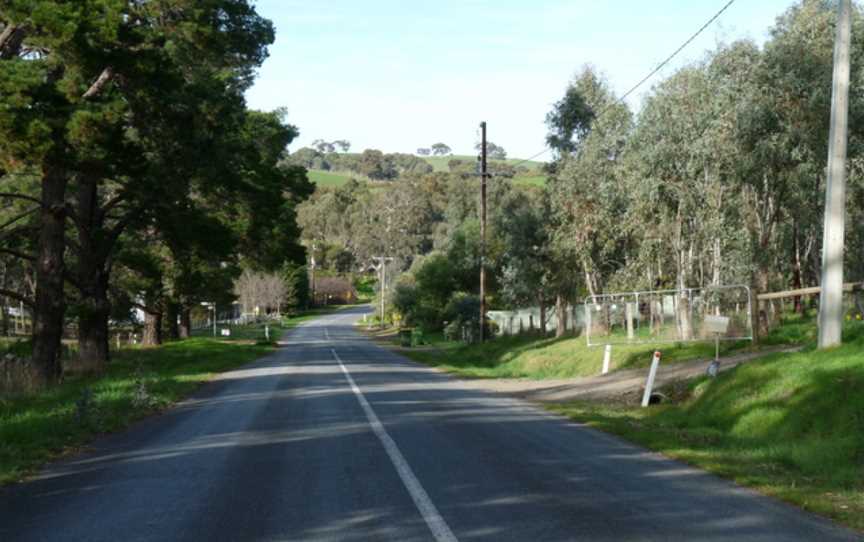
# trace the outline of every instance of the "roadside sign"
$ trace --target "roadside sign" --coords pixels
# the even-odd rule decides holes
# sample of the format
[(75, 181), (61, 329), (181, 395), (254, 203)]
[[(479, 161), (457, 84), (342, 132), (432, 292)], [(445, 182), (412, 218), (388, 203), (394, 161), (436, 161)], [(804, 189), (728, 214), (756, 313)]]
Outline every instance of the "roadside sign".
[(703, 322), (705, 331), (709, 333), (726, 334), (729, 326), (729, 317), (709, 315), (705, 315)]

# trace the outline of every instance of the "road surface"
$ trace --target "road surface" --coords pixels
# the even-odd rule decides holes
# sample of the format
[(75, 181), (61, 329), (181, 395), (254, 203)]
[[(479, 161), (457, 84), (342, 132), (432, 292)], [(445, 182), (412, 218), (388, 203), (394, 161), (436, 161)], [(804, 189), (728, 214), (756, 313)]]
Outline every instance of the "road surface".
[(313, 321), (290, 332), (278, 352), (224, 376), (166, 414), (143, 421), (127, 431), (98, 440), (89, 453), (51, 465), (32, 481), (0, 490), (0, 540), (92, 541), (251, 540), (544, 541), (548, 540), (625, 541), (795, 540), (823, 542), (860, 539), (859, 535), (709, 475), (544, 412), (518, 400), (464, 387), (457, 380), (413, 363), (364, 339), (351, 325), (365, 309), (353, 309)]

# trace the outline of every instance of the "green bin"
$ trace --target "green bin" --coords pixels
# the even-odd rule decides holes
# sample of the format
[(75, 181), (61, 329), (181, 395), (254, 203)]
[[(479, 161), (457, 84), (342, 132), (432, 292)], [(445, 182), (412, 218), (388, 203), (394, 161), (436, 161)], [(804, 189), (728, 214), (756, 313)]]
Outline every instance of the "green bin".
[(424, 342), (423, 333), (421, 329), (415, 327), (411, 334), (411, 346), (421, 346)]
[(399, 330), (400, 345), (404, 347), (412, 347), (412, 328), (403, 328)]

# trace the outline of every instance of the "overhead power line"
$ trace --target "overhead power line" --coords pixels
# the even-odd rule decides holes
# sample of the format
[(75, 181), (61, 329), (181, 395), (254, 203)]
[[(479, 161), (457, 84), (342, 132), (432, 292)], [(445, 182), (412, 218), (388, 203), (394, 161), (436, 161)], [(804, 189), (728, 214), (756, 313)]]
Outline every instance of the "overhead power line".
[[(729, 0), (726, 4), (673, 52), (660, 63), (644, 77), (620, 97), (600, 111), (594, 119), (595, 122), (601, 118), (611, 107), (626, 100), (629, 96), (660, 71), (724, 13), (736, 0)], [(513, 167), (517, 167), (523, 163), (528, 162), (545, 154), (550, 150), (548, 146), (543, 150), (528, 158), (514, 164)]]

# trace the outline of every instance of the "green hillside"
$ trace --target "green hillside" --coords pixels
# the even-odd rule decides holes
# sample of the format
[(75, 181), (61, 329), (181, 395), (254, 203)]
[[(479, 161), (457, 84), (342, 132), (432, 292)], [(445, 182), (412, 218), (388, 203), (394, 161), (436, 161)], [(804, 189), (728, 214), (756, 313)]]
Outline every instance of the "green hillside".
[[(341, 186), (348, 182), (352, 177), (360, 179), (360, 176), (346, 172), (337, 172), (309, 169), (308, 174), (309, 180), (318, 186), (325, 187), (336, 187)], [(513, 165), (517, 164), (530, 170), (528, 175), (514, 177), (514, 184), (526, 186), (543, 186), (547, 178), (539, 172), (543, 164), (539, 162), (531, 161), (524, 162), (519, 159), (509, 159), (502, 162)], [(435, 172), (448, 172), (448, 162), (455, 159), (464, 160), (476, 160), (475, 156), (461, 155), (449, 155), (451, 156), (421, 157), (433, 167)], [(490, 164), (502, 161), (491, 160)]]
[[(421, 157), (433, 167), (435, 171), (448, 171), (448, 163), (452, 160), (474, 161), (477, 159), (476, 155), (450, 155), (446, 156), (433, 156)], [(518, 165), (533, 171), (538, 171), (542, 167), (543, 163), (534, 161), (526, 161), (516, 158), (501, 161), (493, 160), (488, 161), (491, 163), (498, 163), (503, 162), (510, 165)]]

